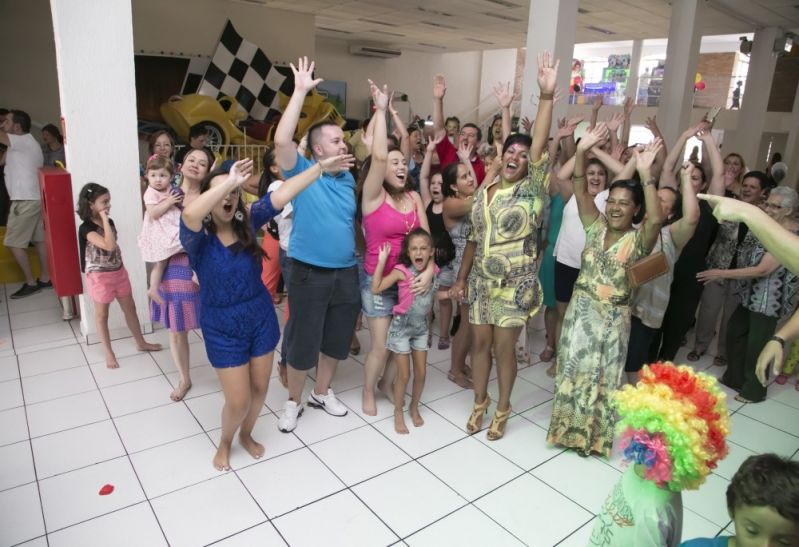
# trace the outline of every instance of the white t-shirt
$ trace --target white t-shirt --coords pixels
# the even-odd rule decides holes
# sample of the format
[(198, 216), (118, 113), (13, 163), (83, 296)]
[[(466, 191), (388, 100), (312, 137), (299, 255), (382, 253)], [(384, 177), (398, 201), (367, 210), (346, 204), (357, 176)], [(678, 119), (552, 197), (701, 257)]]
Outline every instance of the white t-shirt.
[[(585, 244), (585, 229), (580, 219), (575, 197), (572, 195), (564, 207), (561, 226), (555, 246), (554, 252), (557, 262), (577, 269), (581, 269), (581, 257)], [(610, 191), (606, 189), (595, 196), (594, 201), (601, 214), (605, 214), (606, 202)]]
[[(292, 228), (292, 213), (293, 209), (290, 201), (284, 207), (281, 213), (274, 218), (278, 226), (279, 238), (279, 246), (283, 251), (288, 252), (289, 241)], [(270, 184), (267, 190), (269, 192), (277, 190), (284, 181), (279, 180)]]
[(38, 177), (38, 169), (43, 166), (43, 155), (40, 145), (30, 133), (19, 135), (9, 133), (8, 136), (10, 145), (6, 153), (5, 180), (10, 199), (14, 201), (23, 200), (41, 200)]

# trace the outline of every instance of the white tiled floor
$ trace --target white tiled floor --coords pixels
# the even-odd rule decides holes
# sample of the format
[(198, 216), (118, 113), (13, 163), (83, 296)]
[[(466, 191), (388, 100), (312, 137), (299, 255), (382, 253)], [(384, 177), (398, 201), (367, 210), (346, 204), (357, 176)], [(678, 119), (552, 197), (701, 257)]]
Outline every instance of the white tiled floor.
[[(369, 346), (367, 330), (360, 333), (363, 351), (342, 363), (333, 386), (352, 412), (340, 419), (307, 407), (295, 433), (281, 434), (276, 426), (286, 391), (274, 380), (254, 434), (268, 448), (265, 460), (255, 461), (235, 444), (231, 459), (233, 471), (221, 474), (212, 469), (211, 458), (219, 438), (222, 394), (198, 333), (190, 334), (193, 388), (184, 402), (174, 403), (167, 398), (177, 377), (169, 352), (138, 354), (130, 338), (113, 342), (122, 368), (106, 370), (100, 348), (79, 343), (77, 322), (62, 322), (56, 298), (49, 291), (10, 303), (4, 296), (17, 287), (0, 287), (0, 546), (21, 544), (67, 546), (190, 546), (214, 544), (229, 546), (336, 545), (356, 546), (585, 545), (600, 505), (621, 471), (617, 454), (608, 461), (595, 458), (584, 459), (545, 444), (553, 387), (543, 364), (521, 365), (512, 401), (514, 411), (504, 439), (490, 443), (483, 432), (470, 438), (463, 429), (472, 403), (471, 393), (446, 380), (450, 353), (433, 348), (421, 412), (426, 423), (406, 436), (395, 435), (390, 403), (380, 398), (377, 417), (364, 416), (360, 407), (363, 362)], [(730, 525), (723, 494), (731, 476), (746, 456), (765, 450), (796, 457), (799, 452), (799, 395), (792, 385), (771, 386), (767, 403), (743, 406), (732, 402), (731, 453), (699, 491), (685, 494), (684, 538), (716, 535)], [(697, 364), (717, 376), (708, 355)], [(159, 330), (149, 338), (166, 343), (167, 334)], [(111, 495), (98, 495), (105, 484), (115, 487)], [(542, 347), (542, 331), (537, 332), (532, 347)], [(492, 381), (489, 389), (495, 399), (497, 387)]]

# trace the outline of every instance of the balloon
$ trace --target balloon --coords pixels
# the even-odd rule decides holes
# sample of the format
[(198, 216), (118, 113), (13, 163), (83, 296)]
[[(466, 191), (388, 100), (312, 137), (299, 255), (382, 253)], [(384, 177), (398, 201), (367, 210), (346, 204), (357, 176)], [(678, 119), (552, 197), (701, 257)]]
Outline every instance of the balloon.
[(695, 84), (695, 89), (700, 91), (705, 89), (706, 86), (704, 82), (700, 81)]
[(702, 76), (698, 71), (695, 76), (695, 84), (700, 82), (702, 80)]

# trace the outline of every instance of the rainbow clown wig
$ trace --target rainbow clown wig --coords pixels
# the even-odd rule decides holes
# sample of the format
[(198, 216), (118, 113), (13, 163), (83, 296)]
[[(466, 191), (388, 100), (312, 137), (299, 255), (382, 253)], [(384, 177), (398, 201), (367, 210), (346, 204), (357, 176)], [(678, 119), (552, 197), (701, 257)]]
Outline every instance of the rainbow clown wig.
[(643, 477), (673, 491), (697, 489), (728, 451), (725, 439), (729, 431), (729, 416), (724, 393), (719, 389), (716, 379), (704, 373), (698, 373), (688, 366), (676, 366), (671, 363), (659, 363), (642, 367), (640, 380), (635, 386), (627, 385), (613, 395), (613, 403), (619, 415), (617, 428), (620, 434), (620, 444), (625, 462), (643, 466)]

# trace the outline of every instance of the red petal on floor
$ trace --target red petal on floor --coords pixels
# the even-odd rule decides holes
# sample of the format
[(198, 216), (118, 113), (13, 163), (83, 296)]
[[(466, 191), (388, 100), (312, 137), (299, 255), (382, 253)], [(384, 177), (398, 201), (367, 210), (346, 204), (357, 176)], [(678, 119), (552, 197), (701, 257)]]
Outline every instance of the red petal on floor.
[(103, 496), (111, 494), (114, 490), (114, 486), (110, 484), (105, 484), (99, 491), (99, 495)]

